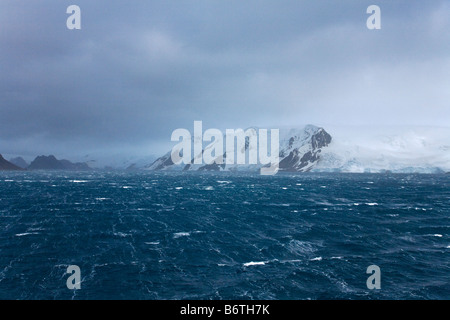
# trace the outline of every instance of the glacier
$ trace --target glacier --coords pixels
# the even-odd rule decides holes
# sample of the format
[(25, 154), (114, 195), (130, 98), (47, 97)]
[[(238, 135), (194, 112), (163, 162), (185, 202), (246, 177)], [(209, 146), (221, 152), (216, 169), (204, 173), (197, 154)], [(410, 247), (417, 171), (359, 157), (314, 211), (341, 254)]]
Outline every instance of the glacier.
[[(280, 171), (297, 172), (333, 172), (356, 173), (439, 173), (450, 172), (450, 128), (446, 127), (416, 126), (347, 126), (325, 125), (321, 127), (312, 125), (293, 127), (280, 127)], [(190, 164), (186, 166), (181, 165), (177, 166), (172, 164), (169, 151), (153, 163), (146, 166), (145, 170), (214, 171), (248, 171), (253, 172), (259, 170), (260, 165), (200, 165)]]
[(402, 173), (442, 173), (450, 171), (450, 128), (444, 127), (413, 126), (327, 126), (327, 129), (334, 138), (328, 147), (322, 150), (321, 159), (311, 171), (315, 172), (381, 173), (385, 172)]

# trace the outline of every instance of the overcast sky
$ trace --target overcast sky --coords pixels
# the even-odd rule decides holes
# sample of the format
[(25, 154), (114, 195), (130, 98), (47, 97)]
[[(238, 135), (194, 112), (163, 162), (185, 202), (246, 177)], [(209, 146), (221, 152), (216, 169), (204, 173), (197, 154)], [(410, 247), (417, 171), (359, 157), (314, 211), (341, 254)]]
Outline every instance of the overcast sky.
[[(193, 120), (202, 120), (205, 128), (235, 128), (313, 124), (321, 126), (334, 125), (419, 125), (448, 126), (450, 117), (450, 1), (428, 0), (367, 1), (235, 0), (192, 0), (110, 1), (56, 0), (50, 1), (0, 0), (0, 153), (26, 155), (51, 154), (60, 155), (97, 152), (133, 152), (143, 154), (157, 154), (171, 145), (170, 136), (175, 128), (193, 129)], [(369, 30), (366, 26), (367, 6), (375, 4), (381, 7), (381, 30)], [(73, 3), (81, 8), (81, 30), (66, 29), (67, 7)]]

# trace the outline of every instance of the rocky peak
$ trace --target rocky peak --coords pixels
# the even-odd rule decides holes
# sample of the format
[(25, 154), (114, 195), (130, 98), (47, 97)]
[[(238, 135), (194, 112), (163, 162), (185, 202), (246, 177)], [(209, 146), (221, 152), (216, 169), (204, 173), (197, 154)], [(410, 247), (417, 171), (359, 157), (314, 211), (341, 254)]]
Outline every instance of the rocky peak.
[(16, 171), (23, 170), (23, 169), (4, 159), (2, 155), (0, 153), (0, 171)]
[[(280, 171), (303, 172), (311, 170), (319, 161), (322, 148), (327, 147), (331, 141), (331, 136), (322, 128), (310, 125), (300, 128), (285, 129), (280, 129), (280, 161), (279, 165)], [(225, 164), (197, 165), (193, 164), (196, 157), (201, 155), (195, 155), (190, 164), (175, 166), (170, 158), (171, 152), (157, 159), (153, 164), (147, 166), (147, 170), (179, 170), (202, 171), (255, 171), (260, 169), (262, 165), (231, 165)], [(245, 150), (249, 150), (249, 142), (247, 137), (245, 145)], [(219, 157), (226, 159), (226, 153)]]

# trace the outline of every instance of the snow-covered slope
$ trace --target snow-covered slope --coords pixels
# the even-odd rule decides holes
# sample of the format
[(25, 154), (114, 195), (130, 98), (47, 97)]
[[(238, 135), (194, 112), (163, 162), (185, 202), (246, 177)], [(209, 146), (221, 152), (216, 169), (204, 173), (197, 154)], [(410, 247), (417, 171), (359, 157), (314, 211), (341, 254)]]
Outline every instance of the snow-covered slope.
[(176, 170), (182, 170), (183, 166), (181, 165), (175, 166), (171, 159), (171, 150), (164, 155), (164, 156), (160, 157), (157, 159), (151, 164), (144, 167), (145, 170), (151, 170), (149, 171), (158, 170), (169, 170), (167, 169)]
[(334, 127), (327, 126), (327, 130), (333, 135), (333, 142), (322, 152), (320, 160), (312, 171), (349, 172), (384, 172), (388, 171), (400, 173), (408, 173), (412, 172), (423, 173), (438, 173), (450, 171), (450, 128), (435, 127)]
[(280, 162), (279, 166), (281, 171), (305, 172), (311, 170), (320, 160), (322, 150), (326, 148), (332, 140), (331, 136), (322, 128), (311, 125), (308, 125), (301, 130), (295, 129), (291, 129), (286, 132), (280, 131), (284, 134), (280, 138)]
[[(322, 128), (311, 125), (299, 128), (280, 129), (279, 164), (280, 171), (303, 172), (309, 171), (319, 162), (321, 150), (331, 142), (331, 136)], [(170, 151), (145, 168), (148, 170), (174, 170), (197, 171), (257, 171), (263, 166), (259, 164), (213, 164), (209, 165), (203, 164), (194, 164), (192, 159), (191, 164), (183, 165), (174, 165), (170, 157), (171, 152)], [(249, 148), (256, 147), (247, 143), (245, 146), (246, 155), (248, 160)], [(226, 159), (226, 153), (221, 156)], [(197, 158), (202, 155), (194, 155)], [(252, 129), (258, 130), (257, 127)]]
[[(352, 127), (326, 126), (327, 131), (315, 126), (310, 125), (300, 128), (280, 129), (280, 171), (301, 172), (311, 171), (316, 172), (350, 172), (359, 173), (363, 172), (426, 173), (435, 173), (450, 172), (450, 128), (440, 127), (401, 126), (381, 127), (368, 126), (362, 127)], [(146, 168), (150, 170), (237, 171), (257, 171), (262, 166), (258, 165), (216, 165), (193, 164), (174, 166), (170, 158), (170, 151)]]

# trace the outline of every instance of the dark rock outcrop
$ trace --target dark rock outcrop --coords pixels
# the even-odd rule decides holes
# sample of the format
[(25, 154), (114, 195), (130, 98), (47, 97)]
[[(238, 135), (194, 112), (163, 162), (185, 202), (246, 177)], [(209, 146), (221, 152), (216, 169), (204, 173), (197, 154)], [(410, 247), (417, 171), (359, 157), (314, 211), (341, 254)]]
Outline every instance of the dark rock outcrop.
[(73, 163), (67, 160), (58, 160), (52, 155), (48, 156), (39, 156), (29, 165), (28, 169), (31, 170), (69, 170), (78, 171), (78, 170), (82, 171), (92, 169), (85, 163)]
[(0, 153), (0, 171), (17, 171), (24, 170), (24, 169), (19, 167), (12, 163), (4, 159), (2, 155)]
[[(279, 166), (280, 171), (301, 172), (310, 171), (315, 164), (319, 161), (320, 157), (321, 149), (329, 145), (332, 139), (330, 135), (322, 128), (318, 128), (317, 130), (311, 131), (312, 128), (308, 128), (305, 132), (310, 135), (304, 139), (304, 143), (296, 147), (295, 144), (297, 137), (291, 137), (287, 149), (282, 150), (281, 156), (286, 156), (281, 159)], [(293, 149), (290, 152), (289, 149)]]

